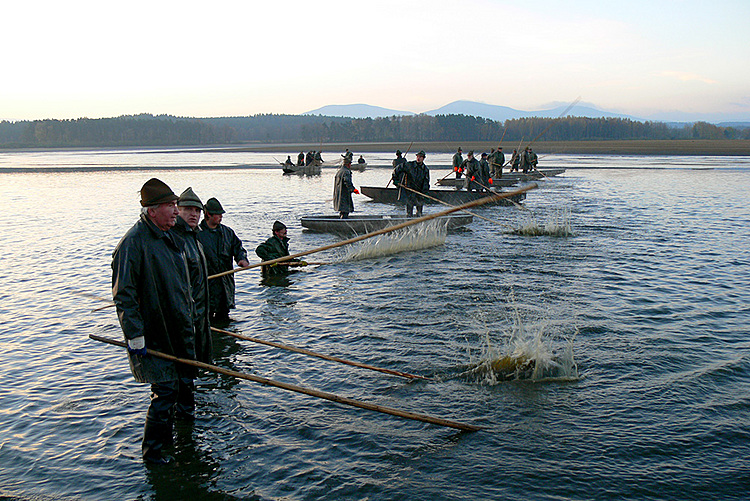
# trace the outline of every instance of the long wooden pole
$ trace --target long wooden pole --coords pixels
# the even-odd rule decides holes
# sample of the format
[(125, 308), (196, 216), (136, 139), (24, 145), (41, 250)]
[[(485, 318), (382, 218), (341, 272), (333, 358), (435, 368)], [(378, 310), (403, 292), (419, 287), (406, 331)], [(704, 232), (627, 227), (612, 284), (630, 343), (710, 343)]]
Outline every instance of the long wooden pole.
[[(449, 203), (418, 191), (403, 185), (399, 185), (408, 190), (417, 194), (425, 197), (449, 207), (455, 207)], [(509, 228), (513, 228), (513, 227), (500, 222), (493, 219), (482, 216), (476, 213), (472, 212), (468, 210), (463, 211), (475, 217), (477, 217), (501, 226)]]
[[(448, 420), (423, 414), (415, 413), (360, 401), (326, 392), (306, 388), (261, 377), (230, 370), (201, 362), (177, 357), (149, 349), (146, 349), (149, 355), (179, 363), (196, 367), (209, 371), (255, 382), (265, 385), (279, 388), (343, 404), (414, 420), (466, 431), (479, 431), (483, 427)], [(122, 347), (126, 346), (124, 342), (98, 336), (90, 333), (89, 338), (97, 341)]]
[(388, 374), (402, 377), (410, 379), (415, 379), (430, 380), (429, 378), (404, 372), (372, 366), (367, 364), (351, 361), (344, 359), (319, 353), (306, 349), (271, 341), (267, 341), (237, 333), (212, 327), (211, 328), (212, 331), (260, 344), (278, 348), (311, 356), (352, 366), (363, 368)]
[(271, 265), (292, 259), (358, 242), (372, 237), (391, 232), (426, 221), (470, 208), (479, 206), (524, 193), (538, 187), (534, 182), (526, 186), (513, 191), (489, 195), (443, 211), (413, 219), (366, 234), (362, 235), (314, 249), (246, 266), (237, 268), (209, 276), (208, 279), (215, 278), (232, 274), (242, 271), (267, 265)]

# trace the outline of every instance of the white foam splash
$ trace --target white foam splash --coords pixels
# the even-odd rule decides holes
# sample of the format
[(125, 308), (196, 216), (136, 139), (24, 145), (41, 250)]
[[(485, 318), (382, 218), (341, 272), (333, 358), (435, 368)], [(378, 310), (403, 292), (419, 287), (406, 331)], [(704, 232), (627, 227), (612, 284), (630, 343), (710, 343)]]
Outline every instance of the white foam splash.
[(428, 221), (392, 232), (383, 234), (357, 243), (359, 244), (348, 246), (340, 261), (353, 261), (396, 254), (402, 252), (424, 249), (439, 246), (445, 243), (447, 232), (446, 226), (435, 221)]
[(565, 237), (574, 235), (570, 221), (571, 217), (570, 209), (564, 208), (553, 211), (547, 220), (540, 224), (536, 220), (533, 215), (529, 215), (527, 220), (520, 228), (513, 231), (512, 233), (527, 236), (546, 236)]

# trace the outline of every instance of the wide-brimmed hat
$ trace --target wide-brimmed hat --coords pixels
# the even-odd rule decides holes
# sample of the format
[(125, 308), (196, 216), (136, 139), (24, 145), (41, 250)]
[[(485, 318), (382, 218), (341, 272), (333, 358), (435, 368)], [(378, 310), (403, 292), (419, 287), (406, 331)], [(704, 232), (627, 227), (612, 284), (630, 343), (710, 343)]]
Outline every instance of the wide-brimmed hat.
[(203, 205), (200, 199), (194, 192), (190, 186), (184, 191), (182, 192), (177, 201), (177, 205), (181, 207), (195, 207), (203, 210)]
[(180, 198), (163, 182), (156, 178), (150, 178), (142, 187), (140, 191), (141, 197), (141, 206), (146, 207), (168, 202), (171, 202)]
[(219, 201), (215, 198), (210, 198), (204, 206), (205, 211), (211, 214), (221, 214), (225, 213), (225, 212)]

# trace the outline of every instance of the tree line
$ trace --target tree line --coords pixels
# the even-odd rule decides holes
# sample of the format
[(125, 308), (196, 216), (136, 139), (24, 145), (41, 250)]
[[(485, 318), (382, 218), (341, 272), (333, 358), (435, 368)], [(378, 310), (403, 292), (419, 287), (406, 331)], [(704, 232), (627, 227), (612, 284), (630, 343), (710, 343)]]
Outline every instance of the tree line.
[(143, 114), (99, 119), (84, 118), (63, 120), (0, 121), (0, 148), (62, 147), (186, 146), (191, 145), (226, 145), (253, 142), (275, 143), (280, 142), (326, 143), (397, 142), (423, 141), (438, 142), (475, 141), (495, 141), (502, 137), (510, 141), (539, 139), (547, 141), (726, 139), (750, 139), (750, 128), (721, 127), (703, 121), (674, 127), (662, 122), (641, 121), (619, 118), (590, 118), (569, 116), (557, 118), (519, 118), (501, 122), (479, 117), (460, 115), (422, 115), (375, 118), (349, 118), (303, 115), (287, 115), (265, 114), (244, 117), (194, 118)]

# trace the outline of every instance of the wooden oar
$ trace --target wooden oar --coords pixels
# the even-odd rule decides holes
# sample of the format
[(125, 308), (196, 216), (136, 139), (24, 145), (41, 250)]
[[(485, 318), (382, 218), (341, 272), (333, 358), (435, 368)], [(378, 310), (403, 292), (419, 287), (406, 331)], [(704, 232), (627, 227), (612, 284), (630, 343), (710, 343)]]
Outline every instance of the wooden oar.
[(265, 265), (270, 265), (283, 262), (288, 260), (354, 243), (383, 234), (391, 232), (426, 221), (450, 214), (456, 212), (504, 199), (527, 192), (538, 187), (534, 182), (526, 186), (513, 191), (500, 193), (494, 193), (482, 198), (459, 205), (438, 213), (430, 214), (417, 218), (413, 219), (366, 234), (362, 235), (314, 249), (254, 264), (244, 267), (239, 267), (207, 277), (210, 279), (228, 275)]
[(430, 380), (429, 378), (404, 372), (382, 368), (318, 353), (313, 351), (293, 346), (275, 342), (267, 341), (233, 332), (212, 327), (211, 328), (212, 331), (249, 341), (286, 350), (311, 356), (348, 365), (367, 369), (410, 379), (415, 379)]
[[(511, 226), (492, 219), (467, 210), (463, 211), (473, 216), (493, 223), (507, 228), (516, 229)], [(402, 185), (402, 187), (408, 190), (425, 197), (449, 207), (454, 207), (453, 205), (448, 203), (444, 201), (431, 196), (410, 188)]]
[[(306, 388), (261, 377), (230, 370), (201, 362), (177, 357), (149, 349), (146, 350), (149, 355), (179, 363), (196, 367), (209, 371), (255, 382), (265, 385), (279, 388), (343, 404), (414, 420), (466, 431), (480, 431), (482, 427), (448, 420), (427, 415), (410, 412), (360, 401), (326, 392)], [(89, 338), (97, 341), (122, 347), (126, 346), (124, 342), (98, 336), (90, 333)]]

